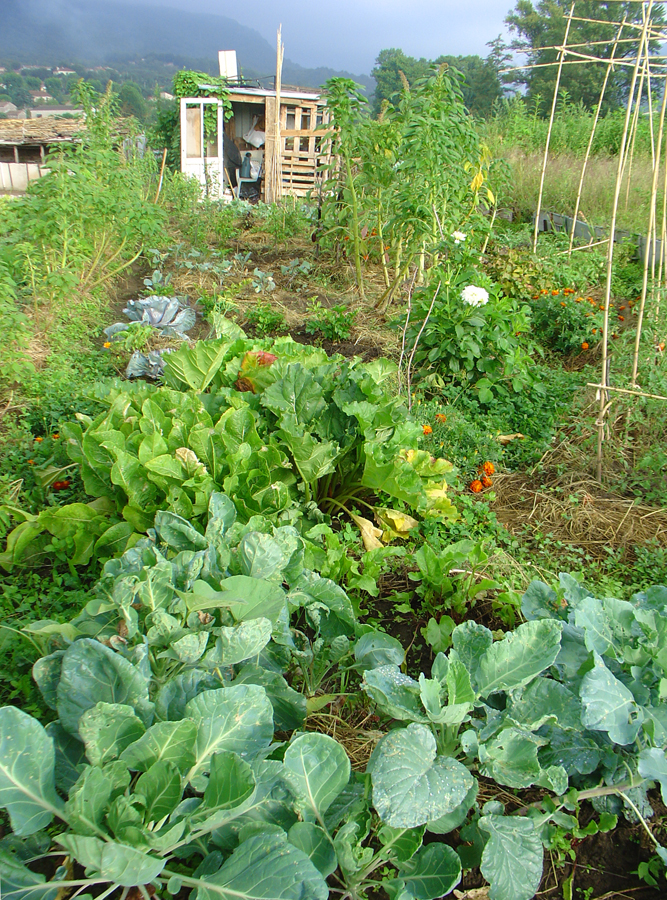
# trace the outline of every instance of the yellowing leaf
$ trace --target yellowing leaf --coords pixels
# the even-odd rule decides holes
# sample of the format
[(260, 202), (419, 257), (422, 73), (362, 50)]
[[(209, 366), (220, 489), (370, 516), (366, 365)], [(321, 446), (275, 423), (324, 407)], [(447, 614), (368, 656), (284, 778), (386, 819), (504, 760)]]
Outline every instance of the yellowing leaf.
[(418, 526), (418, 521), (412, 517), (402, 512), (393, 509), (383, 508), (378, 508), (376, 511), (376, 518), (378, 522), (384, 529), (382, 536), (382, 540), (386, 543), (395, 538), (406, 538), (411, 530)]
[(482, 186), (484, 182), (484, 176), (482, 172), (478, 172), (474, 177), (471, 183), (471, 189), (475, 192), (479, 191)]
[(366, 551), (381, 548), (382, 544), (379, 539), (382, 535), (382, 530), (375, 527), (371, 521), (363, 517), (350, 513), (350, 516), (359, 528)]

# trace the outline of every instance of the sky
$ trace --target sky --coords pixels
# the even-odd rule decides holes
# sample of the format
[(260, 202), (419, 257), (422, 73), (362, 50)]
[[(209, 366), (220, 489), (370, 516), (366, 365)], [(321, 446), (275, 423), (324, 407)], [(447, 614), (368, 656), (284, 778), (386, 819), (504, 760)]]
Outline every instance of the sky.
[(209, 12), (229, 17), (256, 30), (274, 45), (277, 28), (281, 23), (286, 57), (306, 67), (326, 66), (361, 74), (370, 73), (380, 49), (398, 47), (411, 56), (433, 58), (442, 55), (488, 54), (486, 44), (505, 31), (503, 19), (514, 5), (513, 0), (329, 0), (327, 4), (313, 0), (249, 0), (245, 2), (225, 0), (142, 0), (143, 3)]

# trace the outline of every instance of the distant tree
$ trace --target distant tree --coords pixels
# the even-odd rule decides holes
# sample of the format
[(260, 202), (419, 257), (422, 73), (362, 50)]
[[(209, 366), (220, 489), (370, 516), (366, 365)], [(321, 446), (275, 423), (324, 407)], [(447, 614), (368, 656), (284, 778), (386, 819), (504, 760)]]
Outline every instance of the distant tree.
[(48, 92), (52, 97), (60, 102), (63, 101), (67, 93), (64, 81), (58, 77), (47, 77), (44, 82)]
[(503, 88), (496, 69), (492, 61), (484, 59), (477, 55), (470, 56), (445, 56), (437, 58), (436, 63), (446, 63), (463, 74), (464, 78), (461, 85), (465, 106), (474, 116), (486, 116), (491, 113), (494, 103), (503, 96)]
[(133, 116), (141, 121), (145, 120), (147, 113), (147, 105), (138, 86), (132, 82), (128, 81), (121, 86), (119, 92), (119, 99), (121, 104), (120, 111), (123, 116)]
[(418, 59), (405, 55), (401, 49), (392, 48), (380, 51), (374, 68), (371, 73), (376, 82), (376, 88), (374, 96), (373, 109), (374, 114), (379, 114), (384, 100), (391, 100), (393, 96), (402, 90), (401, 71), (410, 84), (428, 74), (433, 62), (424, 58)]
[(410, 84), (429, 74), (434, 66), (444, 63), (457, 70), (464, 76), (461, 84), (465, 105), (471, 113), (482, 116), (490, 114), (495, 101), (504, 95), (495, 60), (484, 59), (479, 56), (440, 56), (436, 60), (418, 59), (406, 55), (399, 49), (381, 50), (376, 61), (376, 65), (371, 74), (376, 80), (376, 89), (374, 97), (373, 110), (375, 114), (379, 114), (383, 101), (389, 100), (402, 90), (401, 72)]
[(27, 89), (32, 91), (36, 91), (40, 89), (42, 83), (41, 79), (34, 76), (28, 75), (24, 75), (23, 80), (24, 84)]
[[(510, 47), (520, 52), (528, 65), (557, 63), (558, 50), (547, 49), (562, 44), (566, 27), (566, 15), (571, 5), (571, 0), (539, 0), (534, 4), (529, 0), (517, 0), (515, 8), (509, 13), (505, 21), (516, 37)], [(593, 0), (578, 0), (576, 10), (577, 19), (592, 19), (598, 22), (572, 21), (567, 44), (594, 42), (603, 42), (589, 48), (597, 57), (609, 58), (618, 28), (617, 23), (625, 17), (628, 23), (642, 23), (642, 2), (628, 2), (600, 3)], [(563, 66), (561, 87), (573, 103), (582, 102), (588, 109), (597, 105), (605, 73), (605, 65), (587, 64)], [(528, 69), (516, 79), (527, 87), (527, 99), (543, 98), (545, 111), (553, 95), (557, 68), (555, 64), (544, 67)], [(629, 68), (620, 65), (610, 80), (606, 108), (612, 108), (622, 103), (628, 85)], [(617, 56), (635, 56), (637, 49), (637, 40), (621, 44)], [(657, 4), (652, 14), (657, 25), (664, 25), (663, 7)], [(623, 37), (627, 38), (638, 37), (637, 28), (626, 28)]]
[(39, 79), (40, 83), (51, 75), (51, 69), (43, 67), (32, 67), (25, 69), (22, 73), (24, 77), (28, 76)]
[(4, 83), (6, 92), (9, 96), (12, 102), (19, 108), (25, 108), (31, 105), (32, 99), (23, 78), (17, 73), (13, 72), (9, 72), (2, 75), (2, 79)]

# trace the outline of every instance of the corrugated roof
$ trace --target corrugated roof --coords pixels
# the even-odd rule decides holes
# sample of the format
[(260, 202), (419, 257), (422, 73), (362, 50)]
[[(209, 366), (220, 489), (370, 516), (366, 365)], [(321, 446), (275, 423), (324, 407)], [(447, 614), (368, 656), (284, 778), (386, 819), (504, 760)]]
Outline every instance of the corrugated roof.
[(59, 119), (54, 117), (46, 117), (33, 119), (12, 119), (0, 120), (0, 144), (20, 145), (25, 144), (41, 144), (71, 140), (76, 133), (81, 131), (85, 126), (80, 120)]

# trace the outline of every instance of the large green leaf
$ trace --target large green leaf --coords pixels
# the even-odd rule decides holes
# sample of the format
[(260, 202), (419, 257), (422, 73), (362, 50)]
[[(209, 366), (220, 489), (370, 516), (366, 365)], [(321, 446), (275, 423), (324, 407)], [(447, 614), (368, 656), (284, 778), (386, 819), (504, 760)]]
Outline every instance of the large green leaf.
[(247, 663), (241, 670), (232, 684), (254, 684), (261, 685), (265, 690), (273, 708), (274, 728), (278, 731), (292, 731), (302, 726), (307, 716), (307, 701), (304, 695), (290, 687), (281, 675), (253, 663)]
[(401, 666), (405, 658), (405, 651), (400, 641), (388, 634), (378, 631), (371, 631), (361, 636), (355, 645), (355, 659), (358, 667), (361, 671), (368, 670), (384, 666)]
[(452, 634), (452, 643), (456, 657), (468, 671), (473, 681), (481, 659), (493, 643), (493, 633), (484, 626), (472, 620), (468, 620), (454, 628)]
[(3, 900), (55, 900), (60, 890), (58, 886), (49, 889), (45, 885), (46, 879), (45, 875), (33, 872), (11, 853), (0, 847), (0, 884)]
[(79, 721), (82, 714), (100, 702), (124, 704), (132, 707), (145, 724), (149, 724), (153, 714), (152, 706), (148, 699), (148, 682), (145, 676), (127, 660), (96, 640), (83, 639), (75, 642), (68, 648), (63, 659), (60, 681), (58, 687), (58, 712), (62, 726), (72, 734), (77, 734)]
[(134, 796), (143, 798), (144, 804), (144, 818), (147, 823), (159, 822), (172, 813), (181, 800), (183, 789), (181, 775), (177, 767), (169, 761), (159, 760), (138, 778), (134, 788)]
[(547, 722), (556, 723), (562, 728), (581, 730), (581, 704), (577, 696), (566, 687), (553, 679), (538, 677), (525, 688), (514, 693), (511, 697), (508, 706), (509, 715), (517, 722), (528, 727), (532, 730), (536, 730)]
[(667, 802), (667, 761), (664, 750), (659, 748), (646, 748), (639, 754), (638, 767), (639, 774), (643, 777), (659, 783), (660, 784), (663, 802)]
[(481, 658), (476, 677), (479, 696), (485, 697), (496, 691), (508, 691), (529, 683), (554, 662), (560, 649), (561, 629), (560, 623), (554, 620), (537, 620), (524, 623), (514, 631), (507, 634), (503, 640), (495, 642)]
[(489, 896), (491, 900), (530, 900), (538, 890), (542, 876), (543, 866), (543, 849), (541, 840), (531, 819), (493, 815), (480, 817), (479, 828), (489, 834), (489, 839), (484, 849), (481, 865), (482, 874), (490, 884)]
[(452, 848), (442, 843), (433, 843), (420, 850), (407, 861), (402, 863), (398, 870), (398, 878), (404, 882), (402, 897), (418, 900), (434, 900), (449, 894), (460, 881), (462, 872), (460, 858)]
[(251, 766), (237, 754), (230, 751), (219, 751), (212, 756), (210, 766), (210, 774), (204, 795), (204, 804), (211, 809), (234, 809), (243, 803), (254, 792), (256, 781)]
[(187, 717), (193, 719), (198, 727), (196, 750), (196, 760), (187, 777), (189, 781), (195, 780), (196, 789), (203, 789), (201, 775), (208, 770), (212, 755), (223, 750), (233, 751), (245, 759), (251, 759), (271, 743), (274, 729), (272, 707), (264, 689), (255, 685), (239, 685), (203, 692), (188, 702), (185, 711)]
[(299, 363), (289, 364), (285, 369), (283, 377), (278, 379), (266, 388), (261, 397), (261, 404), (281, 417), (285, 414), (292, 414), (299, 425), (307, 425), (318, 417), (325, 408), (325, 402), (323, 398), (322, 389), (311, 373)]
[(338, 863), (336, 853), (329, 837), (321, 827), (310, 822), (297, 822), (290, 829), (288, 833), (288, 841), (303, 852), (308, 857), (325, 879), (336, 870)]
[(350, 775), (350, 762), (342, 745), (326, 735), (314, 733), (299, 736), (290, 745), (285, 754), (283, 776), (293, 791), (301, 808), (320, 821), (324, 813), (348, 783)]
[(451, 812), (461, 804), (473, 785), (474, 780), (467, 768), (453, 758), (436, 755), (436, 743), (431, 731), (423, 725), (412, 723), (404, 729), (396, 729), (382, 738), (372, 755), (368, 765), (373, 787), (373, 803), (382, 821), (396, 828), (412, 828), (439, 818)]
[(292, 553), (291, 549), (270, 535), (259, 532), (251, 532), (243, 537), (238, 548), (238, 557), (243, 575), (269, 580), (282, 581), (282, 571), (288, 564)]
[(219, 631), (220, 637), (220, 648), (221, 666), (232, 666), (251, 658), (257, 657), (268, 643), (271, 637), (272, 623), (268, 618), (258, 617), (241, 623), (233, 627), (222, 626)]
[(408, 676), (403, 674), (396, 665), (386, 665), (364, 672), (364, 681), (362, 686), (384, 714), (402, 721), (427, 723), (429, 719), (422, 704), (419, 683)]
[(83, 866), (105, 880), (124, 887), (130, 887), (149, 884), (160, 874), (165, 864), (165, 859), (158, 859), (127, 845), (74, 834), (59, 835), (57, 841)]
[(193, 698), (204, 691), (220, 688), (220, 678), (204, 670), (195, 668), (185, 671), (171, 679), (160, 688), (156, 697), (156, 713), (157, 717), (164, 720), (175, 721), (181, 720), (185, 715), (186, 704)]
[(422, 825), (417, 828), (393, 828), (387, 825), (382, 825), (378, 831), (378, 838), (383, 848), (383, 855), (395, 862), (403, 863), (410, 859), (417, 851), (421, 847), (426, 827)]
[(198, 900), (328, 900), (329, 889), (322, 875), (304, 852), (287, 842), (286, 836), (277, 834), (261, 834), (250, 838), (242, 843), (216, 873), (204, 876), (198, 887)]
[(427, 823), (427, 830), (433, 833), (440, 834), (446, 834), (461, 826), (466, 819), (470, 810), (475, 803), (479, 789), (478, 784), (475, 780), (468, 793), (460, 805), (451, 812), (437, 819)]
[(187, 718), (179, 721), (157, 723), (149, 728), (140, 738), (123, 750), (120, 757), (131, 769), (144, 772), (159, 760), (173, 762), (183, 774), (195, 763), (195, 747), (197, 732), (197, 725)]
[(483, 775), (493, 778), (497, 783), (516, 788), (526, 788), (535, 783), (540, 777), (540, 767), (537, 756), (538, 748), (542, 741), (530, 733), (518, 728), (503, 728), (497, 735), (479, 747), (480, 770)]
[(595, 667), (585, 674), (580, 687), (580, 696), (583, 708), (582, 717), (583, 726), (594, 731), (605, 731), (614, 743), (622, 745), (632, 744), (636, 738), (641, 724), (640, 713), (631, 691), (609, 671), (598, 654), (594, 654), (595, 658)]
[(39, 722), (20, 710), (9, 706), (0, 708), (0, 807), (8, 810), (14, 833), (18, 835), (30, 835), (48, 826), (54, 816), (62, 812), (65, 806), (56, 793), (54, 776), (55, 756), (53, 742)]
[(99, 702), (93, 707), (83, 713), (79, 721), (79, 734), (85, 745), (88, 758), (93, 765), (101, 765), (118, 757), (123, 750), (142, 736), (146, 730), (144, 724), (136, 715), (132, 707), (123, 704)]
[[(70, 791), (65, 809), (68, 823), (73, 830), (80, 834), (93, 836), (101, 833), (103, 820), (107, 813), (111, 799), (118, 793), (117, 786), (113, 778), (99, 767), (93, 766), (86, 766), (83, 772)], [(126, 783), (129, 784), (129, 772)]]

